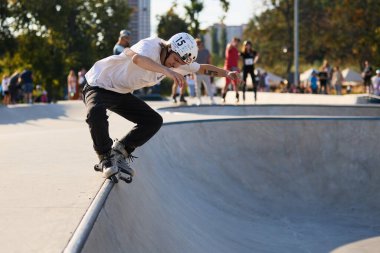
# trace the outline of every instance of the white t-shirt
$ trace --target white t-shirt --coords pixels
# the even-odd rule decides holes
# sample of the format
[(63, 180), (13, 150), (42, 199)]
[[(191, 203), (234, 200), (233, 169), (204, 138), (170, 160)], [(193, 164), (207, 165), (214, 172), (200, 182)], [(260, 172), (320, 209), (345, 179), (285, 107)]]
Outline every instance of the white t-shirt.
[(2, 91), (5, 92), (9, 90), (10, 78), (3, 78), (1, 85), (2, 87)]
[[(92, 86), (97, 86), (102, 88), (120, 93), (129, 93), (141, 88), (152, 86), (160, 82), (165, 77), (162, 73), (158, 73), (146, 70), (138, 66), (132, 62), (131, 57), (126, 56), (123, 52), (119, 55), (113, 55), (98, 61), (94, 65), (85, 75), (88, 84)], [(161, 48), (160, 43), (165, 42), (158, 37), (149, 37), (151, 38), (144, 39), (138, 42), (138, 43), (131, 47), (131, 50), (138, 54), (145, 56), (160, 64), (160, 56)], [(172, 70), (184, 75), (197, 72), (201, 66), (195, 62), (188, 65), (182, 65), (178, 68), (172, 68)]]
[(374, 91), (375, 95), (380, 95), (380, 77), (378, 76), (377, 76), (373, 79), (373, 83)]

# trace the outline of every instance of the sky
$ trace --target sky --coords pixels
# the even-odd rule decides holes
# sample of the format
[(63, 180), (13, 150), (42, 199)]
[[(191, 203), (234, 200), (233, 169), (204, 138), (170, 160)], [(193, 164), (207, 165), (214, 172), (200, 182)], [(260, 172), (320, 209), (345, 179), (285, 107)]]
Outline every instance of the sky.
[[(230, 0), (229, 10), (226, 15), (225, 24), (228, 25), (239, 25), (248, 23), (254, 14), (258, 14), (264, 10), (263, 0)], [(199, 17), (200, 21), (200, 25), (201, 29), (207, 28), (215, 23), (218, 23), (223, 14), (223, 10), (219, 0), (203, 0), (204, 7)], [(151, 31), (151, 35), (156, 35), (156, 33), (158, 22), (156, 16), (166, 13), (168, 9), (172, 6), (173, 0), (151, 0), (151, 23), (152, 27)], [(190, 4), (190, 0), (177, 0), (178, 5), (176, 9), (177, 13), (180, 17), (185, 17), (185, 11), (183, 7), (186, 4)]]

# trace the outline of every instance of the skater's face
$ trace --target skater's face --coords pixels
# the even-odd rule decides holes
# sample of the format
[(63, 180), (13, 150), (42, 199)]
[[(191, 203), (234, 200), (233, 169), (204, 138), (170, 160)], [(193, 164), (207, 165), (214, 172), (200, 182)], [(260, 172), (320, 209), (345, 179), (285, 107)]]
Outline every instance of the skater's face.
[(182, 65), (186, 65), (186, 63), (182, 60), (178, 54), (172, 51), (171, 51), (168, 56), (164, 63), (165, 66), (171, 68), (177, 68)]

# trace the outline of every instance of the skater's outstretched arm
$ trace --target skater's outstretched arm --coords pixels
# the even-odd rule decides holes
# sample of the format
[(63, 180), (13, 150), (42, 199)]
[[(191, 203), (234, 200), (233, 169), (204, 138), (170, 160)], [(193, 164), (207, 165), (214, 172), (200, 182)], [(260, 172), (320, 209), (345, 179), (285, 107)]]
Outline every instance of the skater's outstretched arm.
[(126, 55), (132, 59), (133, 63), (144, 69), (154, 72), (161, 73), (172, 79), (177, 84), (181, 87), (185, 84), (185, 80), (184, 76), (176, 72), (165, 66), (160, 64), (145, 56), (138, 54), (130, 49), (131, 48), (127, 48), (122, 52)]
[(236, 71), (228, 71), (210, 64), (200, 64), (200, 68), (198, 72), (196, 73), (200, 74), (209, 75), (215, 77), (227, 77), (233, 80), (240, 80), (240, 76), (238, 72)]

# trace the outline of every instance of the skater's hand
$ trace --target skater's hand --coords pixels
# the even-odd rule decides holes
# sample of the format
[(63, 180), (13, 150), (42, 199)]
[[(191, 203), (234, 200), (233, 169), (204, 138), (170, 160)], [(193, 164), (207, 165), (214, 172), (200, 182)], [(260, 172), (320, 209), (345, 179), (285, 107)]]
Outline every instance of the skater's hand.
[(227, 77), (233, 80), (239, 81), (241, 79), (240, 76), (239, 72), (235, 71), (230, 71), (227, 73)]
[(172, 79), (173, 79), (174, 83), (178, 85), (179, 85), (180, 89), (181, 88), (183, 87), (185, 83), (185, 79), (184, 76), (170, 69), (167, 69), (166, 77), (167, 76)]

